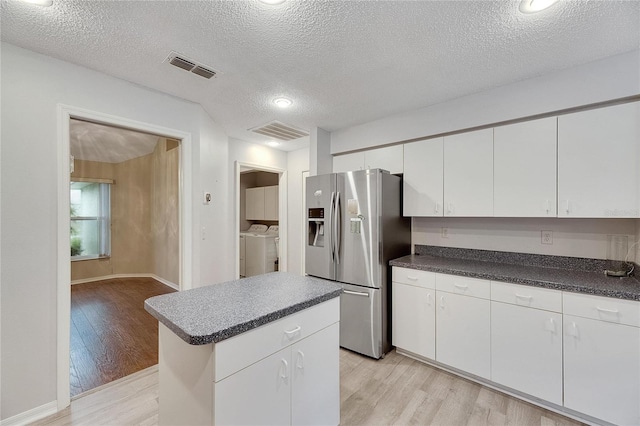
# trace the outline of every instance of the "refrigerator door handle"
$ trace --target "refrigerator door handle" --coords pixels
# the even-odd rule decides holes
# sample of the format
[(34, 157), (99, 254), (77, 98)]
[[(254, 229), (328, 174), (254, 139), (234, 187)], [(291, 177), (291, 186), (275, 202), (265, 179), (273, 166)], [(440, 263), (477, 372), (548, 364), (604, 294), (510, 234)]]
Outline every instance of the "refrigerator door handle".
[(329, 220), (332, 225), (330, 231), (330, 244), (329, 244), (331, 252), (331, 263), (335, 262), (335, 242), (334, 237), (335, 219), (334, 215), (335, 211), (335, 204), (336, 192), (331, 192), (331, 202), (329, 212), (329, 216), (330, 216)]
[(371, 296), (366, 292), (359, 292), (347, 290), (343, 289), (343, 293), (351, 295), (367, 297)]
[(341, 201), (340, 200), (340, 192), (337, 192), (336, 195), (335, 210), (335, 214), (334, 216), (335, 220), (335, 224), (334, 228), (335, 232), (335, 260), (336, 264), (340, 264), (340, 249), (342, 229)]

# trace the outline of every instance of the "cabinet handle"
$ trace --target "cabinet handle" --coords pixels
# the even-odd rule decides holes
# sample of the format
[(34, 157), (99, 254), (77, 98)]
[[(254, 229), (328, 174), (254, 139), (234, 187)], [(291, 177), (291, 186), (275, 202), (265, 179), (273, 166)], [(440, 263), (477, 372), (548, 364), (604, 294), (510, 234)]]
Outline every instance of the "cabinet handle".
[(447, 209), (447, 213), (450, 214), (453, 212), (453, 206), (451, 202), (449, 203), (448, 204)]
[(414, 276), (407, 276), (407, 279), (413, 281), (417, 281), (418, 279), (418, 277)]
[(546, 203), (546, 213), (549, 214), (550, 212), (550, 202), (547, 198)]
[(444, 296), (441, 296), (440, 299), (440, 308), (443, 309), (444, 309), (445, 305), (444, 307)]
[(566, 206), (565, 211), (568, 215), (570, 211), (570, 204), (568, 198), (566, 201)]
[(597, 310), (604, 313), (615, 314), (619, 314), (619, 310), (615, 309), (607, 309), (599, 307), (596, 307)]
[(440, 205), (440, 204), (436, 202), (435, 205), (435, 213), (439, 213)]
[(529, 296), (521, 295), (517, 293), (515, 293), (515, 297), (518, 299), (524, 299), (528, 301), (530, 301), (534, 298), (531, 296)]
[(578, 338), (578, 328), (576, 323), (575, 322), (571, 322), (571, 325), (567, 331), (567, 334), (572, 337), (577, 338)]
[(290, 339), (291, 339), (297, 335), (301, 330), (301, 326), (298, 326), (291, 330), (285, 331), (284, 330), (285, 335)]
[(279, 373), (281, 380), (282, 378), (285, 383), (287, 382), (288, 374), (288, 364), (286, 360), (285, 359), (281, 359), (280, 375)]
[(428, 293), (427, 296), (427, 305), (431, 306), (432, 302), (432, 297), (431, 293)]
[(550, 333), (556, 334), (556, 329), (555, 322), (553, 318), (549, 318), (548, 322), (547, 320), (545, 326), (546, 330), (552, 332)]
[(304, 353), (300, 350), (297, 351), (296, 367), (297, 369), (304, 370)]
[(460, 284), (454, 284), (454, 287), (465, 291), (468, 290), (468, 285)]

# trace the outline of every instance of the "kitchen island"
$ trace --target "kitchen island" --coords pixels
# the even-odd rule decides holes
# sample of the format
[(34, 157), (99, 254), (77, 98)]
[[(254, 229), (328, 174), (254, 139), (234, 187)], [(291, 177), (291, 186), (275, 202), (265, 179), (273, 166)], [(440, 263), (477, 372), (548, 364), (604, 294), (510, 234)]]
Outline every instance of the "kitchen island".
[(342, 288), (334, 283), (315, 278), (298, 276), (283, 272), (277, 272), (151, 298), (145, 301), (145, 309), (159, 320), (159, 424), (175, 425), (250, 424), (339, 424), (339, 296)]

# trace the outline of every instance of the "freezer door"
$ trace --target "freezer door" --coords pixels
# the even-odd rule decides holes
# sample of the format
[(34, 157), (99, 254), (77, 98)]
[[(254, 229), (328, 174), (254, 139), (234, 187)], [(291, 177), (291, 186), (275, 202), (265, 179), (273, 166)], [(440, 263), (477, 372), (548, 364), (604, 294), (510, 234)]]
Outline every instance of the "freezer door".
[(305, 225), (306, 232), (305, 247), (305, 271), (309, 275), (332, 280), (336, 280), (335, 259), (335, 247), (336, 243), (334, 230), (336, 198), (336, 174), (312, 176), (306, 178)]
[(338, 234), (339, 238), (338, 251), (337, 280), (346, 283), (378, 288), (383, 287), (380, 246), (380, 210), (381, 172), (375, 169), (345, 173), (343, 182), (338, 185), (338, 200), (340, 225)]
[(384, 355), (383, 348), (383, 341), (381, 295), (382, 290), (343, 284), (343, 291), (341, 298), (340, 343), (341, 347), (378, 359)]

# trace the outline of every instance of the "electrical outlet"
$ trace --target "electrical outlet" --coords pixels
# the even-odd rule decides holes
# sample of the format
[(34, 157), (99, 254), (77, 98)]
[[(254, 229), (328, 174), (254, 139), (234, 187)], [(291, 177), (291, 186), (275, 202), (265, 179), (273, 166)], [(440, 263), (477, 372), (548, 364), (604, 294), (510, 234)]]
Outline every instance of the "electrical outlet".
[(541, 233), (541, 244), (553, 245), (553, 232), (549, 230), (542, 230)]
[(444, 228), (441, 228), (441, 237), (444, 238), (449, 238), (449, 230), (450, 229), (442, 227)]

